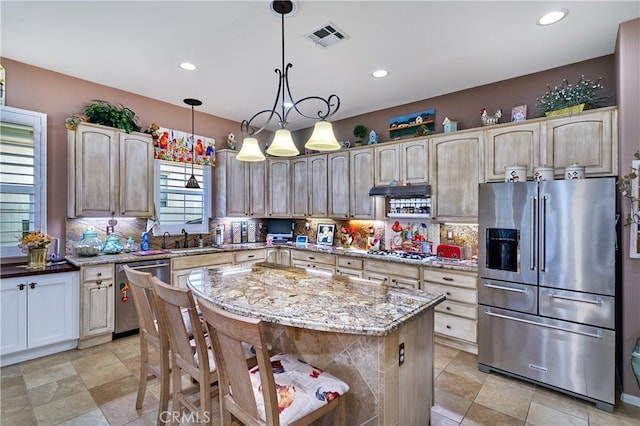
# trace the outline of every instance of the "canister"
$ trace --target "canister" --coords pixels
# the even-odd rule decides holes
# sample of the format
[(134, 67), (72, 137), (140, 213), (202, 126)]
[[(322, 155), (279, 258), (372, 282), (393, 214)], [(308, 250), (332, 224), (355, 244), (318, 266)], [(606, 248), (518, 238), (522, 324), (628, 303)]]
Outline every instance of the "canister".
[(505, 167), (505, 182), (526, 182), (527, 178), (526, 177), (527, 167), (516, 163)]
[(577, 162), (566, 167), (564, 175), (566, 180), (582, 179), (586, 178), (585, 177), (585, 167), (578, 164)]
[(543, 181), (554, 180), (554, 171), (553, 167), (552, 167), (544, 165), (534, 168), (534, 180), (539, 181)]

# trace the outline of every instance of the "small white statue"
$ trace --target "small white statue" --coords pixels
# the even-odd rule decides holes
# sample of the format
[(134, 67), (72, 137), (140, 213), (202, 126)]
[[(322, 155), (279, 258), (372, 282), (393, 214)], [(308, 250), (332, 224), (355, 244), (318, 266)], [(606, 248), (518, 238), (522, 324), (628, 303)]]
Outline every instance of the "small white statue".
[(226, 144), (228, 149), (235, 150), (236, 148), (236, 142), (234, 134), (230, 132), (231, 133), (228, 133), (226, 140)]

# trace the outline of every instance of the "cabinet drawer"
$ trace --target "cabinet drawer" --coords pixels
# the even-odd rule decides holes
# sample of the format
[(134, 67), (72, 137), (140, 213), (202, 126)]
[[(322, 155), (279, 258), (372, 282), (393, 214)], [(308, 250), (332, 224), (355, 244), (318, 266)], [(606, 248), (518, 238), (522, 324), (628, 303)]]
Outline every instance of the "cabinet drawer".
[(330, 275), (334, 275), (336, 272), (334, 267), (329, 265), (321, 264), (316, 264), (309, 262), (293, 261), (291, 266), (295, 268), (299, 268), (307, 270), (310, 272), (316, 271)]
[(337, 265), (340, 267), (352, 269), (357, 269), (362, 270), (363, 268), (363, 260), (361, 259), (357, 259), (350, 257), (342, 256), (338, 256), (337, 261)]
[(321, 253), (314, 253), (295, 250), (293, 251), (291, 256), (293, 261), (309, 262), (317, 264), (319, 263), (329, 265), (335, 265), (335, 256), (331, 254)]
[(439, 269), (424, 268), (424, 280), (427, 281), (454, 286), (466, 287), (476, 289), (477, 287), (477, 274), (463, 273), (454, 271)]
[(110, 279), (114, 277), (114, 267), (111, 263), (110, 265), (91, 266), (83, 268), (83, 281), (94, 281), (100, 279)]
[(463, 288), (429, 282), (424, 282), (424, 289), (429, 292), (439, 294), (445, 294), (447, 300), (470, 304), (477, 306), (477, 291)]
[(416, 266), (390, 261), (381, 261), (365, 260), (364, 264), (367, 272), (371, 272), (384, 274), (392, 276), (411, 278), (418, 280), (420, 279), (420, 268)]
[(435, 307), (436, 312), (440, 312), (444, 313), (463, 317), (471, 319), (476, 320), (478, 315), (477, 307), (474, 305), (466, 304), (446, 300)]
[(459, 339), (465, 340), (471, 342), (477, 343), (477, 321), (463, 318), (439, 312), (435, 312), (435, 325), (434, 329), (436, 333)]
[(257, 262), (261, 262), (266, 260), (266, 250), (250, 250), (248, 251), (242, 251), (234, 253), (234, 263)]
[(232, 252), (221, 252), (219, 253), (212, 253), (197, 255), (190, 255), (172, 259), (171, 263), (172, 265), (172, 270), (189, 269), (202, 269), (211, 266), (231, 264), (233, 263), (234, 257)]

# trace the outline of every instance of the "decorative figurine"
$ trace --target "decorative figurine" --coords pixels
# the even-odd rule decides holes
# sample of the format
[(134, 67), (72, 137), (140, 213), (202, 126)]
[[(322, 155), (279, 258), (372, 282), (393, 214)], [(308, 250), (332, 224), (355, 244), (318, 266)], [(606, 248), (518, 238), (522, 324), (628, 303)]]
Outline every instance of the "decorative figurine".
[(369, 135), (369, 140), (368, 144), (370, 145), (379, 143), (378, 142), (378, 136), (374, 130), (371, 130), (371, 131)]
[(451, 118), (445, 117), (445, 120), (443, 121), (444, 133), (454, 132), (457, 131), (457, 121), (455, 118)]
[(498, 122), (502, 115), (502, 109), (499, 110), (495, 113), (493, 117), (488, 117), (487, 112), (485, 108), (484, 108), (480, 110), (481, 114), (481, 118), (482, 124), (486, 126), (498, 124)]
[(235, 150), (236, 148), (236, 142), (234, 134), (230, 132), (231, 133), (228, 133), (226, 140), (227, 149)]

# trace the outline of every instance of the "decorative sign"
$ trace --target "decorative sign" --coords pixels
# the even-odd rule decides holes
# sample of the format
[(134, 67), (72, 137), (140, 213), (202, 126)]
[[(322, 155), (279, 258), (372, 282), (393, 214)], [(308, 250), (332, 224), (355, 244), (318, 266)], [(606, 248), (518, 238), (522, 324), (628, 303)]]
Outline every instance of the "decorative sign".
[(394, 117), (389, 120), (389, 130), (391, 139), (394, 139), (409, 135), (413, 136), (420, 135), (420, 127), (425, 126), (429, 131), (427, 134), (433, 133), (435, 125), (434, 121), (435, 115), (435, 109), (427, 110), (402, 116)]
[(194, 136), (195, 142), (195, 148), (192, 150), (193, 143), (191, 139), (191, 133), (163, 128), (159, 128), (159, 132), (160, 136), (154, 140), (154, 157), (158, 159), (178, 162), (191, 163), (192, 159), (192, 151), (194, 154), (194, 164), (207, 165), (215, 166), (215, 139), (196, 135)]

